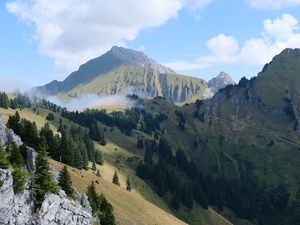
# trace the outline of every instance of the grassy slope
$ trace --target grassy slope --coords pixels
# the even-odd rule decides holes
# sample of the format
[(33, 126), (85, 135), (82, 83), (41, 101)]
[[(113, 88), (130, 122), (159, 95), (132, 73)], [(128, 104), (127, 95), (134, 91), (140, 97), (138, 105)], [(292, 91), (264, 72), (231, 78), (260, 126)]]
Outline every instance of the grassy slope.
[[(96, 144), (96, 148), (103, 152), (104, 162), (104, 166), (97, 166), (100, 171), (102, 177), (100, 178), (93, 174), (91, 170), (87, 171), (80, 171), (76, 169), (70, 169), (71, 174), (74, 186), (81, 192), (85, 191), (88, 184), (93, 180), (98, 180), (97, 190), (104, 193), (114, 207), (115, 211), (116, 219), (119, 225), (140, 224), (163, 224), (186, 224), (172, 215), (172, 213), (168, 207), (153, 191), (144, 181), (135, 176), (135, 168), (138, 158), (142, 158), (142, 152), (135, 149), (136, 137), (131, 137), (125, 136), (115, 129), (112, 133), (109, 129), (106, 134), (108, 138), (109, 142), (105, 147)], [(196, 207), (191, 213), (181, 212), (182, 216), (192, 216), (197, 224), (208, 225), (230, 225), (232, 224), (212, 209), (204, 210), (200, 207)], [(31, 121), (35, 121), (39, 130), (45, 124), (48, 111), (40, 108), (37, 113), (29, 109), (24, 109), (19, 111), (21, 116)], [(14, 114), (16, 110), (8, 109), (8, 110), (0, 108), (0, 112), (3, 116), (4, 121), (7, 122), (8, 116)], [(118, 170), (121, 187), (114, 186), (111, 182), (115, 170)], [(51, 128), (56, 131), (59, 119), (63, 119), (67, 123), (72, 123), (55, 113), (56, 120), (50, 122)], [(130, 176), (134, 188), (131, 193), (125, 190), (126, 177)], [(58, 169), (63, 166), (54, 160), (50, 160), (51, 165)], [(121, 142), (126, 148), (120, 147)], [(123, 144), (126, 137), (126, 145)]]

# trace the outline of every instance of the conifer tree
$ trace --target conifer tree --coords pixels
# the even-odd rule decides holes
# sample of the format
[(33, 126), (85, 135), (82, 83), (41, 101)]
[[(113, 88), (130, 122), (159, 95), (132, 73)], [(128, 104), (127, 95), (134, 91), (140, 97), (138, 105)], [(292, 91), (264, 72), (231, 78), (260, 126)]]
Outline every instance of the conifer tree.
[(9, 163), (6, 157), (5, 156), (4, 152), (0, 144), (0, 168), (5, 169), (9, 168)]
[(24, 161), (21, 153), (19, 148), (14, 144), (13, 143), (12, 148), (9, 159), (11, 163), (18, 167), (20, 167), (23, 163), (24, 165)]
[(7, 109), (9, 106), (9, 100), (7, 94), (4, 92), (0, 92), (0, 107)]
[(128, 175), (126, 183), (126, 190), (130, 192), (131, 192), (132, 186), (131, 181)]
[(99, 177), (101, 177), (100, 171), (98, 169), (96, 175)]
[(95, 153), (95, 160), (96, 164), (103, 165), (103, 158), (101, 152), (98, 150), (96, 150)]
[(13, 129), (13, 130), (16, 134), (20, 134), (20, 116), (18, 111), (16, 111), (14, 116), (9, 116), (8, 122), (7, 123), (7, 127)]
[(99, 197), (96, 191), (96, 189), (94, 181), (93, 180), (89, 186), (88, 186), (86, 194), (87, 194), (88, 198), (90, 204), (92, 209), (93, 215), (97, 215), (99, 211), (98, 206), (98, 197)]
[(115, 171), (112, 182), (113, 183), (119, 186), (120, 186), (119, 177), (117, 171)]
[(96, 171), (96, 166), (95, 159), (92, 164), (92, 170), (95, 171)]
[(21, 168), (15, 167), (12, 174), (13, 178), (13, 188), (15, 193), (23, 192), (24, 188), (26, 181), (27, 173), (22, 170)]
[(112, 206), (107, 200), (103, 194), (99, 195), (98, 194), (96, 191), (96, 188), (94, 183), (92, 180), (92, 183), (88, 186), (87, 193), (88, 199), (90, 204), (92, 208), (92, 211), (94, 216), (98, 216), (100, 224), (103, 225), (115, 225), (115, 219), (113, 213), (113, 208)]
[(44, 143), (40, 143), (38, 151), (39, 153), (36, 160), (36, 171), (34, 175), (34, 188), (35, 194), (34, 192), (35, 200), (35, 208), (38, 209), (42, 204), (43, 203), (45, 194), (48, 192), (56, 193), (58, 190), (57, 186), (54, 181), (52, 175), (49, 170), (50, 168), (47, 158), (46, 148)]
[(62, 170), (61, 170), (59, 175), (58, 184), (61, 188), (63, 190), (64, 190), (68, 197), (69, 196), (70, 198), (74, 198), (74, 190), (72, 186), (72, 182), (71, 177), (68, 171), (67, 166), (64, 166)]

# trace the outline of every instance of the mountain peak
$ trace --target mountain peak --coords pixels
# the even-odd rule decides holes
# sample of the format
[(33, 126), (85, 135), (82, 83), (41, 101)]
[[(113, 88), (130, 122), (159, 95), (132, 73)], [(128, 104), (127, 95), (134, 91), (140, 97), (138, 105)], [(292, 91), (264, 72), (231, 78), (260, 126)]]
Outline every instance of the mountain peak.
[(229, 74), (226, 73), (222, 71), (222, 72), (219, 73), (219, 75), (211, 79), (208, 83), (208, 85), (210, 89), (213, 94), (217, 93), (218, 91), (219, 90), (227, 86), (228, 85), (232, 85), (236, 84), (236, 83)]
[(175, 73), (173, 74), (177, 73), (171, 69), (164, 66), (158, 63), (154, 60), (150, 58), (141, 51), (139, 51), (122, 47), (114, 46), (113, 46), (110, 51), (109, 50), (106, 54), (110, 55), (117, 58), (118, 59), (125, 65), (142, 66), (148, 68), (150, 68), (156, 70), (160, 73)]

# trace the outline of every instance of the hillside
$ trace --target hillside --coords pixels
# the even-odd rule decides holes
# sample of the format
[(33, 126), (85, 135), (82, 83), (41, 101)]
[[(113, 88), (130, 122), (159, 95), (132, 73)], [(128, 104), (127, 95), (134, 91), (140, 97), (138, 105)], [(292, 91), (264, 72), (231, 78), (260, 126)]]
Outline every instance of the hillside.
[[(114, 207), (117, 224), (121, 225), (138, 224), (186, 224), (175, 217), (169, 208), (148, 185), (135, 175), (134, 167), (136, 158), (142, 157), (141, 153), (137, 151), (129, 151), (117, 144), (113, 144), (125, 139), (126, 137), (116, 129), (109, 138), (109, 143), (104, 147), (96, 144), (96, 148), (101, 150), (104, 158), (104, 166), (97, 165), (97, 169), (99, 169), (102, 177), (97, 177), (91, 170), (87, 171), (69, 168), (72, 177), (73, 183), (77, 190), (84, 193), (91, 181), (98, 181), (97, 190), (101, 193), (102, 191)], [(231, 223), (226, 220), (212, 209), (206, 211), (199, 207), (196, 212), (198, 224), (213, 225), (230, 225)], [(47, 122), (46, 117), (49, 111), (38, 107), (35, 112), (30, 109), (24, 109), (20, 111), (20, 116), (36, 123), (39, 130)], [(55, 113), (55, 120), (50, 122), (50, 127), (56, 132), (59, 120), (62, 119), (64, 123), (74, 124)], [(9, 115), (14, 115), (16, 110), (0, 108), (0, 113), (2, 114), (4, 122), (6, 123)], [(116, 169), (120, 177), (121, 187), (118, 187), (111, 183), (112, 176)], [(127, 176), (130, 176), (133, 184), (133, 191), (129, 192), (125, 190), (125, 184)], [(59, 171), (63, 165), (53, 160), (50, 160), (51, 165)], [(135, 148), (136, 139), (133, 139), (131, 143), (128, 139), (128, 145), (124, 145), (127, 147)], [(133, 162), (127, 161), (134, 158)]]
[[(78, 70), (72, 73), (63, 81), (54, 81), (44, 86), (35, 88), (33, 92), (48, 96), (56, 95), (61, 99), (65, 101), (87, 94), (97, 94), (98, 96), (125, 95), (129, 93), (135, 93), (143, 97), (150, 98), (161, 96), (172, 102), (184, 102), (207, 98), (212, 95), (207, 82), (202, 79), (177, 74), (172, 70), (159, 64), (152, 59), (148, 58), (144, 53), (133, 50), (120, 47), (114, 47), (109, 51), (100, 57), (91, 60), (80, 66)], [(212, 82), (210, 85), (214, 93), (229, 83), (223, 82), (223, 77), (218, 76), (218, 82)]]

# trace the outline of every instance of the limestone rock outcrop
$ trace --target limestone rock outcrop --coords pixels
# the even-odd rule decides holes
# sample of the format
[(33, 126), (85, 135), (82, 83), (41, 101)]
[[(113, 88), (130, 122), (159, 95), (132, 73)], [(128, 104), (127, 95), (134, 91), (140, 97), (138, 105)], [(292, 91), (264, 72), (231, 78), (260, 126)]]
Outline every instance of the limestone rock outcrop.
[(6, 133), (5, 126), (3, 122), (2, 114), (0, 112), (0, 145), (4, 146), (7, 142), (7, 138)]
[(13, 181), (12, 170), (0, 169), (0, 224), (15, 225), (90, 225), (97, 221), (92, 215), (91, 208), (86, 195), (80, 195), (78, 200), (72, 200), (67, 197), (64, 191), (59, 191), (58, 194), (47, 193), (44, 201), (40, 209), (35, 214), (34, 211), (32, 181), (29, 179), (23, 192), (19, 193), (14, 193), (13, 186)]
[(18, 147), (22, 145), (23, 143), (20, 137), (19, 135), (18, 137), (17, 133), (16, 135), (12, 129), (9, 129), (9, 133), (8, 138), (9, 136), (9, 141), (13, 144), (17, 145)]
[(46, 194), (45, 199), (38, 213), (38, 217), (35, 225), (47, 225), (58, 224), (79, 225), (87, 225), (91, 224), (95, 222), (93, 217), (91, 213), (84, 210), (82, 206), (79, 205), (74, 201), (68, 199), (64, 191), (60, 191), (57, 195), (50, 193)]

